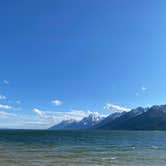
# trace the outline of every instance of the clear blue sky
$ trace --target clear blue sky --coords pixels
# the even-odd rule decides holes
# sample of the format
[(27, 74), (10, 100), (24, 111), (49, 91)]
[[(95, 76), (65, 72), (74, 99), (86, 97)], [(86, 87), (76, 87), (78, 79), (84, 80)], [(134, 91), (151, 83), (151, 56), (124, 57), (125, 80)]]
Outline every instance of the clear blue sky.
[[(51, 0), (47, 1), (43, 0), (29, 0), (25, 1), (21, 0), (7, 0), (0, 2), (0, 76), (0, 94), (6, 96), (7, 99), (0, 100), (2, 117), (1, 118), (0, 127), (12, 127), (15, 121), (19, 123), (14, 127), (30, 127), (37, 127), (33, 123), (41, 120), (33, 109), (36, 108), (42, 110), (47, 118), (45, 111), (50, 112), (65, 112), (73, 110), (85, 110), (96, 111), (102, 114), (109, 114), (111, 111), (103, 109), (105, 103), (109, 103), (129, 108), (158, 104), (166, 104), (166, 16), (166, 0), (104, 0), (100, 1), (92, 0)], [(59, 100), (63, 103), (58, 106), (50, 102), (54, 100)], [(12, 106), (11, 110), (2, 106)], [(3, 115), (7, 112), (9, 115)], [(27, 121), (25, 124), (21, 121)], [(10, 116), (11, 112), (14, 116)]]

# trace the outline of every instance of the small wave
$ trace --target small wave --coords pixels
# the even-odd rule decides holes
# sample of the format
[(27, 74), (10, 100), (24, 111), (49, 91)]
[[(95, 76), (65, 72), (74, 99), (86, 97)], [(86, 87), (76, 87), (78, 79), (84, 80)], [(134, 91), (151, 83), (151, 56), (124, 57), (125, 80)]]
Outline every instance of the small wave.
[(159, 149), (159, 147), (157, 146), (152, 145), (151, 148), (154, 149)]
[(107, 157), (101, 159), (104, 160), (116, 160), (118, 158), (116, 157), (110, 157), (106, 158)]
[(131, 147), (133, 150), (137, 148), (134, 146)]
[(115, 157), (111, 157), (111, 161), (112, 160), (118, 159)]

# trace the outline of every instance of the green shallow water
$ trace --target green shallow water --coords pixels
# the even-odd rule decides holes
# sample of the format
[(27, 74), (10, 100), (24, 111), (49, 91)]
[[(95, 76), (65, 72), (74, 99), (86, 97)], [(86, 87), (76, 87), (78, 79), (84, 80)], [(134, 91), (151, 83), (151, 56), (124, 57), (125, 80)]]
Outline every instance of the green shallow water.
[(166, 166), (166, 131), (63, 131), (31, 130), (0, 130), (0, 166)]

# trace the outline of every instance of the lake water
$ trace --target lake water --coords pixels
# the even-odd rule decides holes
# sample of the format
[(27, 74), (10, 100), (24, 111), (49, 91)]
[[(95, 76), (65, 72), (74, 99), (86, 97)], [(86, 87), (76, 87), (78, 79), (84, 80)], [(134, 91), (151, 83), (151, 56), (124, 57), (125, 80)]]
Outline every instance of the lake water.
[(166, 131), (68, 131), (26, 130), (0, 130), (0, 166), (166, 166)]

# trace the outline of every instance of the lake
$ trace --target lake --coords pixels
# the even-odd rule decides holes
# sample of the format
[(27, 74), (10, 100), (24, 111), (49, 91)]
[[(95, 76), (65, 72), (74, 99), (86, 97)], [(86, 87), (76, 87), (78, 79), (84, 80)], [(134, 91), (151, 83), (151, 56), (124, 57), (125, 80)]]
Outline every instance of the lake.
[(83, 131), (60, 131), (38, 130), (0, 130), (0, 165), (3, 166), (166, 166), (166, 131), (99, 131), (95, 130)]

